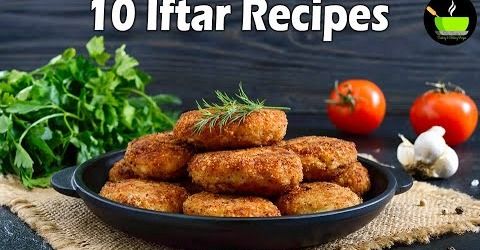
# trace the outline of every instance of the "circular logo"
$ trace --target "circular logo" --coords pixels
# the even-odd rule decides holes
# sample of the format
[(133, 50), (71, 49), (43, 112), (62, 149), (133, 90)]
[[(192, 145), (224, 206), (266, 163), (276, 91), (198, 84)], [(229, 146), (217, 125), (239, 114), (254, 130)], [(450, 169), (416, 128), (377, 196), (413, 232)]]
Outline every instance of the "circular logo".
[(449, 45), (454, 45), (462, 43), (472, 35), (476, 27), (477, 19), (476, 11), (472, 3), (468, 0), (432, 0), (426, 7), (424, 15), (424, 24), (428, 33), (432, 39), (442, 44)]

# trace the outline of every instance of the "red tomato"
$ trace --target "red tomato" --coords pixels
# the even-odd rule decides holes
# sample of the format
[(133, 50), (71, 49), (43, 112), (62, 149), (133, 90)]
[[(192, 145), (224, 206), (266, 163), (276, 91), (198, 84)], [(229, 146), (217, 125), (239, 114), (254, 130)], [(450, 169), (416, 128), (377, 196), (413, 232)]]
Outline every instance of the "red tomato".
[(357, 134), (368, 134), (380, 126), (384, 118), (386, 110), (386, 101), (383, 93), (377, 85), (370, 81), (358, 79), (351, 79), (341, 83), (330, 93), (330, 98), (327, 102), (328, 106), (327, 110), (330, 121), (340, 130), (350, 133)]
[(449, 91), (446, 84), (433, 84), (438, 89), (428, 91), (416, 99), (410, 110), (410, 120), (414, 130), (418, 135), (436, 125), (441, 126), (446, 130), (445, 139), (448, 145), (456, 145), (465, 142), (473, 133), (476, 127), (478, 119), (478, 110), (476, 105), (472, 99), (464, 93), (464, 91), (457, 87), (455, 91)]

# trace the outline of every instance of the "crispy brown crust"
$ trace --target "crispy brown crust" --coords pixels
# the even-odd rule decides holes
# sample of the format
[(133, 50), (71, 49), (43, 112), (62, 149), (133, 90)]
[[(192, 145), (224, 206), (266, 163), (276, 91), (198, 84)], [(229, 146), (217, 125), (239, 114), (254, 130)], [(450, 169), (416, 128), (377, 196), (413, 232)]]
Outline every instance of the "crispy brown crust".
[(173, 184), (134, 179), (129, 179), (117, 182), (107, 182), (101, 190), (100, 195), (106, 198), (117, 202), (136, 207), (163, 212), (181, 213), (183, 209), (182, 210), (183, 203), (188, 197), (187, 191), (183, 188)]
[(349, 189), (333, 183), (323, 182), (316, 182), (314, 183), (304, 183), (287, 194), (279, 198), (277, 205), (283, 215), (287, 215), (310, 214), (334, 210), (353, 206), (361, 203), (362, 199)]
[(188, 171), (194, 183), (198, 184), (208, 191), (215, 193), (245, 193), (263, 196), (268, 196), (279, 195), (286, 192), (299, 185), (303, 178), (301, 161), (297, 155), (285, 149), (273, 147), (265, 147), (231, 151), (222, 151), (199, 154), (195, 155), (189, 163)]
[(198, 120), (202, 117), (202, 113), (197, 110), (187, 112), (182, 114), (174, 128), (174, 135), (177, 139), (194, 145), (197, 147), (210, 150), (235, 149), (270, 145), (282, 140), (286, 133), (288, 123), (285, 112), (278, 110), (271, 110), (264, 109), (248, 114), (243, 121), (226, 124), (221, 130), (217, 125), (211, 129), (207, 127), (198, 133), (194, 133), (194, 127)]
[(124, 159), (121, 159), (113, 164), (113, 166), (109, 171), (109, 181), (116, 182), (127, 179), (135, 178), (135, 175), (129, 166), (125, 163)]
[(276, 206), (271, 202), (265, 199), (251, 196), (247, 197), (214, 194), (206, 192), (191, 195), (184, 203), (183, 208), (184, 213), (190, 215), (226, 217), (267, 217), (280, 216), (280, 212)]
[(165, 133), (158, 133), (146, 135), (131, 141), (128, 145), (124, 158), (126, 162), (131, 168), (134, 174), (141, 178), (161, 180), (169, 180), (186, 174), (186, 167), (187, 163), (193, 155), (193, 151), (191, 147), (176, 140), (171, 132)]
[(204, 191), (202, 187), (197, 184), (193, 183), (191, 179), (189, 178), (184, 178), (186, 179), (182, 179), (177, 182), (174, 183), (186, 189), (189, 194), (190, 195), (202, 192), (203, 191)]
[(344, 167), (342, 172), (331, 181), (341, 186), (350, 188), (354, 192), (358, 195), (361, 196), (370, 190), (371, 184), (368, 171), (359, 161)]
[(340, 166), (347, 165), (356, 161), (357, 159), (357, 151), (354, 143), (347, 141), (335, 138), (319, 136), (306, 136), (285, 141), (278, 144), (278, 145), (299, 155), (301, 159), (303, 167), (304, 177), (306, 180), (317, 181), (328, 181), (340, 173), (337, 170)]

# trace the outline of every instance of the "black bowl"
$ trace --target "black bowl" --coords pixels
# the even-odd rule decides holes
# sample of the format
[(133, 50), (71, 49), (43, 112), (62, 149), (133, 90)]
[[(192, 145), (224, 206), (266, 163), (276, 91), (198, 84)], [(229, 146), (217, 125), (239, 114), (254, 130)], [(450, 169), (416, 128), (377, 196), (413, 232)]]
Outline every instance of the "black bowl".
[(396, 168), (388, 168), (370, 160), (359, 157), (359, 161), (368, 168), (372, 183), (371, 191), (364, 196), (364, 202), (356, 206), (333, 211), (306, 215), (263, 218), (229, 218), (192, 216), (180, 214), (163, 213), (132, 207), (108, 200), (98, 195), (100, 190), (107, 180), (109, 170), (115, 162), (123, 157), (125, 151), (120, 151), (107, 154), (88, 161), (78, 167), (67, 168), (55, 174), (52, 179), (52, 185), (59, 192), (69, 196), (80, 197), (92, 212), (105, 222), (116, 228), (135, 236), (148, 240), (158, 242), (169, 246), (187, 248), (256, 248), (269, 249), (309, 247), (330, 241), (347, 235), (361, 228), (378, 215), (395, 194), (407, 191), (412, 185), (412, 178), (401, 170)]

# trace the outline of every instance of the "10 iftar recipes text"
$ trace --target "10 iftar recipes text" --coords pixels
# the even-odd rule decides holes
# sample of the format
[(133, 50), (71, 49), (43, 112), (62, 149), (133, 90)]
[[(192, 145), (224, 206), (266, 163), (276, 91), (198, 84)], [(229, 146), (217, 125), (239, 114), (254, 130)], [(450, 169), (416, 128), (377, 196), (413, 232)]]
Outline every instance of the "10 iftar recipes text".
[[(264, 31), (268, 29), (279, 32), (284, 32), (292, 29), (296, 31), (323, 31), (323, 41), (328, 42), (332, 41), (334, 32), (340, 32), (349, 26), (354, 31), (362, 32), (370, 30), (380, 32), (386, 30), (390, 24), (387, 18), (389, 11), (389, 6), (380, 4), (370, 8), (360, 4), (347, 8), (338, 4), (331, 4), (323, 5), (322, 0), (296, 1), (297, 5), (293, 7), (279, 4), (271, 5), (265, 0), (243, 0), (242, 31)], [(146, 31), (170, 31), (172, 22), (176, 24), (176, 28), (180, 31), (225, 31), (225, 24), (232, 12), (232, 4), (212, 6), (208, 5), (202, 5), (190, 6), (186, 0), (148, 0), (146, 22)], [(119, 31), (128, 31), (134, 26), (135, 20), (142, 17), (137, 17), (135, 4), (133, 0), (115, 0), (111, 8), (111, 19), (113, 28)], [(94, 29), (102, 32), (105, 28), (106, 0), (91, 0), (91, 9), (94, 16)]]

